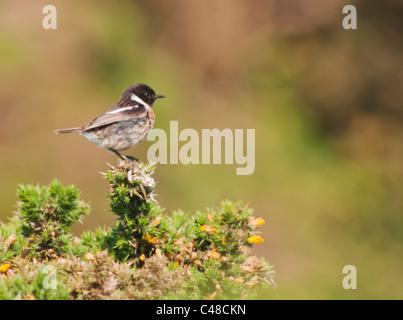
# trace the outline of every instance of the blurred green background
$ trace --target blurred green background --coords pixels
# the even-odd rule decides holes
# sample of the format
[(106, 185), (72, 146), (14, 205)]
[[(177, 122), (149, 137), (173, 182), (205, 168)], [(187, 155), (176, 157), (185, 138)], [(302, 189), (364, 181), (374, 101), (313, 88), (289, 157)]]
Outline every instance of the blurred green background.
[[(268, 222), (261, 227), (265, 241), (254, 249), (275, 266), (278, 289), (259, 290), (258, 299), (403, 299), (403, 217), (403, 89), (403, 2), (395, 0), (373, 1), (310, 0), (188, 1), (183, 0), (119, 1), (1, 1), (0, 5), (0, 219), (6, 221), (15, 209), (15, 190), (19, 183), (47, 184), (55, 177), (65, 184), (76, 184), (80, 189), (84, 200), (90, 202), (92, 211), (83, 224), (73, 227), (75, 233), (115, 223), (106, 199), (106, 182), (98, 172), (107, 170), (106, 162), (114, 163), (117, 158), (76, 135), (56, 136), (52, 130), (85, 124), (108, 109), (129, 84), (143, 82), (168, 98), (155, 103), (156, 120), (155, 127), (169, 130), (169, 120), (179, 120), (179, 130), (187, 128), (256, 129), (256, 170), (251, 176), (236, 176), (236, 165), (159, 165), (156, 172), (158, 200), (168, 214), (177, 208), (193, 212), (209, 207), (217, 207), (222, 199), (243, 200)], [(358, 12), (358, 30), (343, 30), (342, 7), (354, 3)], [(358, 290), (345, 290), (342, 286), (344, 265), (356, 265), (358, 276)], [(44, 30), (42, 9), (47, 3), (57, 7), (57, 30)], [(128, 153), (144, 160), (151, 142), (145, 141)]]

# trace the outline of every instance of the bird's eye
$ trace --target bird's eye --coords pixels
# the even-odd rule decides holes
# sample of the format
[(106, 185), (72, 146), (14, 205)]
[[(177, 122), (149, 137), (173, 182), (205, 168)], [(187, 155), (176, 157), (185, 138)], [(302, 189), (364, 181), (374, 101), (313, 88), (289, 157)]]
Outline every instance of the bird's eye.
[(148, 97), (149, 95), (148, 91), (147, 93), (146, 91), (144, 94), (145, 97)]

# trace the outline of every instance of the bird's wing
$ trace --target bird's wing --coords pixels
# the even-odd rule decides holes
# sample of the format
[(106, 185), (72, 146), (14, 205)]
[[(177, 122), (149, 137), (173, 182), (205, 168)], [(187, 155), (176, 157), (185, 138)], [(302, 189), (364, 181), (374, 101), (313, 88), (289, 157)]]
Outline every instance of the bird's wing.
[(121, 121), (127, 120), (133, 118), (139, 118), (147, 116), (147, 111), (144, 105), (139, 104), (132, 106), (124, 107), (106, 112), (106, 113), (96, 118), (87, 125), (82, 131), (89, 131), (97, 128), (103, 126)]

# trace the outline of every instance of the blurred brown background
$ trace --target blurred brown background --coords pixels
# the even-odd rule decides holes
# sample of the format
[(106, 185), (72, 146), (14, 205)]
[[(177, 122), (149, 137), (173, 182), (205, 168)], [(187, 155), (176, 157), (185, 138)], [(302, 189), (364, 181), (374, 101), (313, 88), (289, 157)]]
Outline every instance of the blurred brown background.
[[(252, 176), (235, 176), (236, 165), (159, 165), (156, 172), (158, 200), (168, 213), (178, 208), (193, 212), (209, 207), (217, 207), (222, 199), (243, 200), (268, 222), (262, 227), (265, 242), (255, 247), (256, 252), (275, 265), (277, 289), (260, 290), (258, 299), (349, 299), (402, 298), (403, 236), (403, 106), (403, 0), (372, 1), (310, 0), (191, 1), (180, 0), (63, 2), (59, 1), (2, 1), (0, 5), (0, 220), (7, 220), (15, 208), (15, 190), (19, 183), (46, 184), (55, 177), (65, 184), (75, 184), (81, 189), (83, 200), (91, 202), (92, 211), (83, 224), (74, 227), (75, 233), (115, 223), (106, 199), (106, 182), (98, 172), (107, 170), (106, 162), (114, 163), (117, 158), (76, 135), (55, 136), (54, 129), (83, 125), (107, 110), (119, 97), (122, 90), (134, 82), (146, 83), (168, 98), (155, 103), (156, 128), (169, 129), (169, 120), (179, 120), (179, 130), (187, 128), (256, 129), (256, 170)], [(346, 291), (342, 288), (343, 266), (355, 265), (358, 273), (358, 289)], [(358, 30), (344, 30), (342, 7), (354, 3), (358, 12)], [(48, 4), (56, 5), (58, 17), (57, 30), (44, 30), (42, 8)], [(144, 142), (128, 153), (144, 160), (151, 142)]]

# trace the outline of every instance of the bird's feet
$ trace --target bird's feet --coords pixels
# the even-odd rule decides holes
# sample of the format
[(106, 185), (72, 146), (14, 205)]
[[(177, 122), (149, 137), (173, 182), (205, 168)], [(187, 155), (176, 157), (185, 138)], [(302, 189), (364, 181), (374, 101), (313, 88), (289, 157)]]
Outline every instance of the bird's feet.
[(133, 161), (138, 162), (139, 162), (139, 159), (136, 158), (132, 156), (122, 156), (126, 159), (123, 159), (129, 162), (135, 162)]
[(112, 149), (109, 150), (113, 152), (117, 155), (117, 156), (128, 163), (139, 162), (139, 159), (136, 158), (132, 156), (127, 156), (123, 155), (117, 151)]

